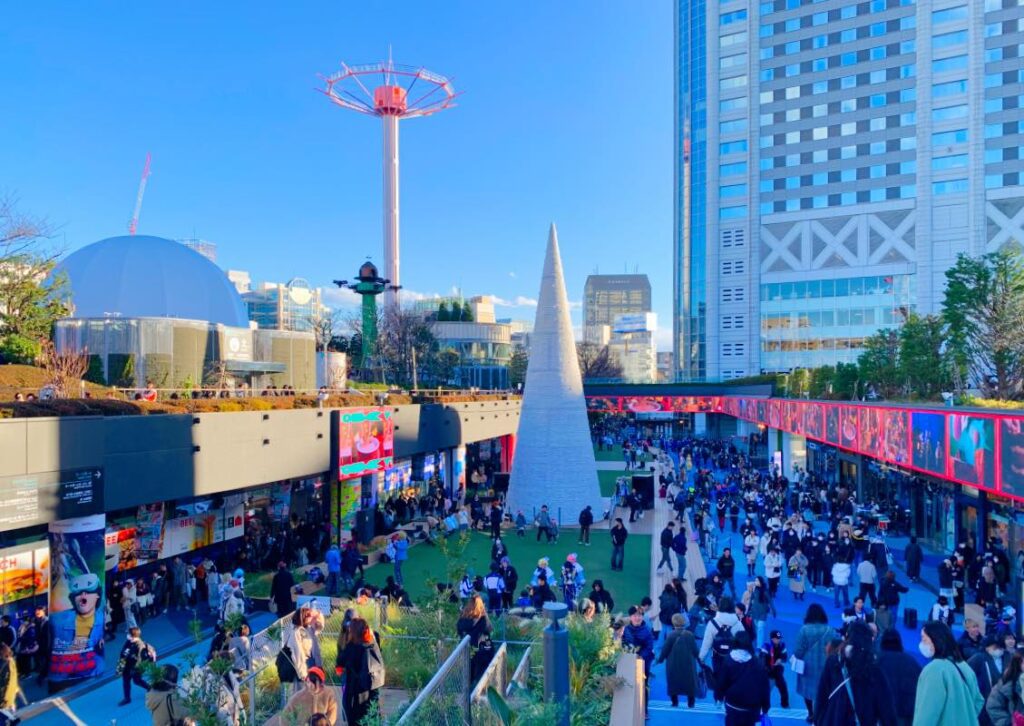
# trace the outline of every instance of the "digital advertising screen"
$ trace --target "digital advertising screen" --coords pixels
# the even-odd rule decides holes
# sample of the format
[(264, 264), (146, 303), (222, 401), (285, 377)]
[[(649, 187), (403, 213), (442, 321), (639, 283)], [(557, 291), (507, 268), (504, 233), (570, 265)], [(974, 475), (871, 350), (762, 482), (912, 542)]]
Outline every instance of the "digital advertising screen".
[(906, 411), (881, 409), (880, 412), (882, 417), (885, 446), (885, 457), (888, 461), (898, 464), (904, 464), (909, 463), (908, 441), (908, 415)]
[(825, 404), (825, 428), (826, 426), (825, 439), (829, 442), (838, 446), (841, 443), (840, 436), (840, 406), (832, 404)]
[(942, 413), (930, 413), (914, 411), (911, 417), (912, 451), (912, 458), (911, 462), (914, 467), (940, 475), (944, 475), (946, 471), (947, 438), (946, 415)]
[(847, 406), (843, 406), (840, 410), (840, 446), (853, 450), (858, 449), (858, 408)]
[(785, 403), (785, 418), (783, 424), (783, 428), (794, 434), (803, 434), (804, 430), (803, 425), (803, 404), (799, 402), (791, 401)]
[(994, 459), (995, 441), (994, 419), (968, 414), (949, 414), (949, 453), (950, 465), (949, 472), (951, 477), (965, 483), (995, 489), (995, 463)]
[(386, 469), (393, 464), (394, 429), (391, 409), (364, 408), (362, 409), (343, 409), (338, 412), (338, 471), (340, 480), (361, 476), (372, 472)]
[(761, 423), (767, 424), (767, 402), (763, 400), (757, 400), (757, 421)]
[(824, 439), (824, 424), (823, 405), (816, 403), (808, 403), (804, 405), (804, 428), (806, 436), (818, 439)]
[(768, 403), (768, 425), (772, 428), (782, 428), (782, 406), (780, 401), (774, 400), (770, 400)]
[(1024, 418), (1006, 418), (1000, 421), (1001, 452), (1000, 460), (1001, 490), (1010, 495), (1024, 497)]

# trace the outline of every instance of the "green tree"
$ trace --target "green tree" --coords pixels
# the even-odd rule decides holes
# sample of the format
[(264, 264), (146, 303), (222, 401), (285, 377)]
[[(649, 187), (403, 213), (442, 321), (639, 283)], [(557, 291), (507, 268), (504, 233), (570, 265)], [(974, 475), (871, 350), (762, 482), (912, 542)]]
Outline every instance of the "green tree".
[(442, 300), (439, 305), (436, 316), (436, 320), (439, 322), (446, 322), (451, 320), (451, 318), (448, 307), (445, 301)]
[(853, 400), (856, 396), (860, 381), (860, 370), (857, 364), (853, 363), (838, 363), (835, 369), (835, 373), (832, 382), (832, 393), (834, 399), (841, 400)]
[[(64, 299), (66, 282), (63, 275), (52, 275), (59, 255), (48, 243), (53, 230), (46, 220), (23, 213), (18, 208), (17, 199), (9, 195), (0, 196), (0, 340), (13, 336), (33, 341), (49, 337), (55, 320), (66, 315), (69, 311)], [(10, 350), (27, 348), (22, 340), (9, 342), (5, 347)]]
[(894, 396), (898, 389), (900, 380), (898, 363), (900, 342), (899, 332), (894, 329), (882, 329), (865, 340), (864, 350), (857, 359), (861, 378), (865, 384), (872, 387), (880, 396), (888, 398)]
[(946, 272), (947, 285), (943, 308), (943, 317), (946, 323), (953, 365), (989, 394), (1004, 399), (1020, 395), (1024, 378), (1024, 266), (1017, 245), (1007, 248), (975, 258), (960, 254), (955, 265)]
[(826, 365), (811, 370), (809, 383), (808, 385), (810, 398), (821, 399), (831, 398), (835, 371), (835, 366)]
[(32, 365), (40, 355), (40, 346), (38, 341), (16, 334), (0, 336), (0, 362), (6, 363)]
[(473, 322), (474, 318), (472, 310), (469, 301), (464, 301), (462, 308), (461, 320), (465, 322)]
[(945, 327), (943, 319), (936, 315), (921, 316), (912, 312), (900, 330), (900, 345), (898, 367), (898, 377), (905, 392), (919, 398), (930, 399), (937, 398), (942, 391), (952, 390), (952, 377), (944, 355), (945, 339)]
[(515, 349), (512, 353), (509, 365), (509, 382), (513, 388), (525, 383), (527, 370), (529, 359), (528, 351), (523, 347)]

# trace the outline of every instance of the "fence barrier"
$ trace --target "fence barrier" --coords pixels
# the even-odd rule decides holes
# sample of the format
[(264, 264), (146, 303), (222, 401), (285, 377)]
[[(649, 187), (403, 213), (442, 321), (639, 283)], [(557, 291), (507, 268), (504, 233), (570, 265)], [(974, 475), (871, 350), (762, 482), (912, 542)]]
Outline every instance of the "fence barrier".
[(506, 693), (508, 678), (508, 650), (507, 645), (503, 643), (498, 649), (470, 695), (470, 703), (474, 704), (486, 700), (488, 689), (492, 687), (499, 693), (504, 695)]
[(513, 673), (506, 689), (506, 695), (510, 695), (515, 687), (525, 691), (528, 687), (528, 683), (531, 672), (531, 668), (534, 646), (530, 645), (525, 650), (518, 665)]
[(444, 726), (470, 723), (471, 654), (470, 639), (467, 635), (444, 662), (433, 677), (420, 692), (398, 721), (397, 725), (418, 726)]

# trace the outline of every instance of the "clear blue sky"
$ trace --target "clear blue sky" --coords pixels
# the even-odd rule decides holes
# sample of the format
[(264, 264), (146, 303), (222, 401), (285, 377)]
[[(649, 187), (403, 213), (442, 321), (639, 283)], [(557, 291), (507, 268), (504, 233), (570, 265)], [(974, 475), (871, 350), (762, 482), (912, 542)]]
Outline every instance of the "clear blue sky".
[[(320, 94), (317, 74), (335, 71), (340, 61), (366, 63), (384, 59), (391, 44), (395, 62), (423, 66), (449, 76), (463, 94), (456, 109), (401, 125), (402, 276), (405, 287), (421, 293), (444, 293), (457, 285), (467, 294), (536, 298), (548, 222), (557, 222), (571, 300), (580, 300), (586, 274), (638, 269), (650, 275), (660, 326), (670, 328), (672, 247), (672, 5), (668, 0), (501, 3), (464, 2), (8, 3), (0, 29), (0, 188), (19, 194), (23, 207), (58, 224), (69, 251), (126, 230), (145, 153), (151, 150), (154, 162), (138, 231), (173, 238), (197, 235), (216, 243), (221, 266), (249, 270), (255, 280), (305, 277), (319, 286), (352, 274), (367, 254), (381, 260), (380, 122), (333, 106)], [(499, 309), (499, 314), (533, 319), (529, 307)]]

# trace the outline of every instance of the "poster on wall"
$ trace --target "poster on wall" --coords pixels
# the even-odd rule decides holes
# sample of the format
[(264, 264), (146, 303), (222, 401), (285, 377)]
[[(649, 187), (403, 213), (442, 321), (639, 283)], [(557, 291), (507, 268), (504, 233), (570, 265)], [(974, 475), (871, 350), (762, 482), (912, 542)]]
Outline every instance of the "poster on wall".
[(453, 471), (454, 479), (457, 484), (458, 491), (464, 492), (466, 487), (466, 449), (465, 445), (459, 445), (454, 451), (454, 460)]
[(912, 466), (943, 476), (946, 472), (947, 431), (946, 427), (945, 414), (914, 411), (911, 417), (912, 447)]
[(52, 683), (65, 682), (100, 675), (104, 672), (104, 593), (103, 588), (105, 515), (100, 514), (68, 520), (59, 520), (48, 524), (51, 557), (50, 620), (53, 638), (49, 674)]
[(884, 445), (881, 410), (873, 407), (861, 407), (859, 411), (858, 425), (859, 429), (859, 442), (857, 447), (862, 453), (875, 456), (882, 456)]
[(412, 462), (408, 458), (394, 461), (394, 465), (386, 470), (384, 480), (384, 492), (388, 493), (403, 490), (411, 484), (412, 480)]
[(1024, 418), (1005, 418), (1000, 422), (1001, 452), (1000, 472), (1001, 476), (1001, 490), (1013, 496), (1024, 496)]
[(994, 423), (993, 419), (966, 414), (949, 414), (949, 440), (950, 476), (962, 482), (995, 489), (994, 434)]
[(840, 408), (836, 405), (828, 404), (826, 407), (826, 435), (825, 437), (828, 442), (838, 445), (841, 443), (840, 436)]
[(908, 441), (908, 415), (907, 411), (891, 410), (880, 410), (885, 443), (884, 456), (888, 461), (898, 464), (905, 464), (909, 462)]
[(823, 408), (821, 404), (813, 403), (804, 404), (804, 428), (806, 436), (820, 440), (824, 438)]
[(105, 570), (121, 572), (136, 567), (149, 561), (140, 559), (139, 550), (138, 530), (133, 526), (115, 525), (106, 529), (105, 538)]
[(393, 464), (394, 433), (391, 409), (364, 408), (366, 409), (344, 409), (338, 412), (338, 465), (339, 479), (358, 477), (374, 471), (383, 471)]
[(42, 598), (41, 604), (45, 604), (49, 589), (49, 546), (45, 542), (42, 546), (26, 545), (0, 550), (0, 604), (7, 605), (28, 598)]
[(361, 478), (342, 480), (337, 486), (337, 517), (334, 521), (338, 521), (342, 530), (349, 530), (354, 527), (356, 514), (360, 505), (362, 489)]
[(851, 450), (856, 450), (858, 443), (858, 409), (853, 407), (845, 406), (840, 409), (840, 445)]
[(162, 502), (148, 505), (139, 505), (136, 524), (137, 554), (140, 560), (150, 560), (157, 559), (162, 546), (164, 515), (164, 506)]

